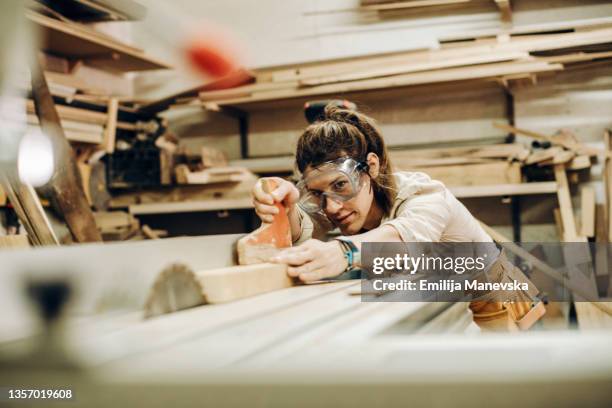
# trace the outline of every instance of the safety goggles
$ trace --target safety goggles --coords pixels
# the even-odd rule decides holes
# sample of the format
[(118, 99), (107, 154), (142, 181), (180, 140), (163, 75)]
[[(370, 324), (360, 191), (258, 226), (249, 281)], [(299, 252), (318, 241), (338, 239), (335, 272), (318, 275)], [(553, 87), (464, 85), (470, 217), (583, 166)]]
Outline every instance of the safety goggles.
[(355, 197), (359, 192), (366, 180), (362, 177), (363, 172), (367, 172), (368, 166), (366, 162), (360, 162), (348, 157), (345, 157), (324, 163), (310, 171), (308, 176), (296, 184), (300, 192), (300, 199), (298, 204), (305, 212), (312, 213), (320, 213), (326, 208), (328, 199), (338, 202), (345, 202)]

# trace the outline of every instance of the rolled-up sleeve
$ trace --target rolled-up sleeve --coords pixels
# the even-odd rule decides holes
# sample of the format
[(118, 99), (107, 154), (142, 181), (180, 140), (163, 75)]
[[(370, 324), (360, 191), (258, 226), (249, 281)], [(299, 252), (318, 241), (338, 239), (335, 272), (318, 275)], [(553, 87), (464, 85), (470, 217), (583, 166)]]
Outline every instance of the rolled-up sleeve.
[(450, 221), (451, 213), (449, 205), (446, 199), (447, 190), (443, 190), (431, 194), (419, 195), (412, 197), (399, 205), (394, 218), (382, 223), (382, 225), (389, 225), (395, 228), (404, 242), (438, 242), (447, 226)]
[(300, 232), (299, 236), (297, 240), (293, 242), (293, 245), (298, 245), (306, 241), (311, 238), (312, 238), (314, 229), (314, 224), (312, 220), (309, 215), (300, 208), (296, 207), (297, 208), (300, 220)]

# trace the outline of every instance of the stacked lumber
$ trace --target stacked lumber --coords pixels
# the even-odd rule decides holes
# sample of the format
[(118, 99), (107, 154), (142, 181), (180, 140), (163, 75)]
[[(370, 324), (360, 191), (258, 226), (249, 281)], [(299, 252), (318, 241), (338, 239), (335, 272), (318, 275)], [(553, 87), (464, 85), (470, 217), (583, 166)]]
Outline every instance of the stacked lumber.
[(96, 225), (102, 236), (104, 241), (120, 241), (129, 239), (138, 233), (140, 229), (140, 222), (129, 213), (121, 211), (113, 211), (111, 212), (93, 212), (96, 224)]
[(252, 208), (251, 192), (257, 180), (255, 175), (248, 173), (248, 178), (240, 182), (186, 185), (169, 188), (129, 192), (114, 195), (108, 204), (112, 208), (129, 208), (132, 214), (147, 214), (177, 212), (206, 211), (220, 211), (235, 208)]
[[(174, 177), (177, 185), (200, 185), (224, 183), (238, 183), (247, 180), (252, 177), (252, 173), (244, 167), (228, 165), (227, 157), (223, 151), (206, 146), (202, 147), (199, 154), (189, 153), (184, 149), (178, 148), (174, 142), (163, 140), (161, 136), (156, 144), (165, 152), (162, 169), (162, 181), (168, 181), (172, 176), (167, 174), (173, 166)], [(161, 184), (172, 184), (163, 182)]]
[(117, 211), (105, 212), (102, 211), (93, 213), (97, 227), (101, 234), (104, 241), (116, 241), (152, 239), (158, 239), (167, 236), (167, 231), (161, 230), (155, 230), (146, 225), (141, 225), (138, 219), (131, 214), (123, 211)]
[(501, 144), (444, 148), (403, 150), (401, 151), (393, 150), (389, 152), (393, 164), (397, 170), (414, 171), (426, 172), (430, 177), (441, 181), (450, 186), (490, 185), (503, 184), (517, 184), (522, 182), (521, 167), (522, 163), (529, 154), (529, 149), (518, 143)]
[(175, 169), (176, 180), (178, 184), (204, 184), (227, 183), (233, 183), (243, 181), (250, 177), (250, 172), (246, 168), (228, 166), (222, 167), (214, 167), (193, 172), (189, 170), (188, 165), (177, 165)]
[(437, 50), (414, 51), (284, 67), (263, 69), (256, 72), (256, 83), (225, 90), (201, 92), (199, 97), (205, 106), (236, 105), (295, 98), (304, 98), (429, 84), (465, 81), (496, 81), (505, 86), (520, 80), (534, 81), (538, 75), (549, 74), (595, 60), (608, 60), (612, 58), (612, 47), (610, 43), (612, 29), (606, 27), (565, 33), (536, 33), (528, 36), (510, 35), (497, 38), (488, 37), (444, 44)]

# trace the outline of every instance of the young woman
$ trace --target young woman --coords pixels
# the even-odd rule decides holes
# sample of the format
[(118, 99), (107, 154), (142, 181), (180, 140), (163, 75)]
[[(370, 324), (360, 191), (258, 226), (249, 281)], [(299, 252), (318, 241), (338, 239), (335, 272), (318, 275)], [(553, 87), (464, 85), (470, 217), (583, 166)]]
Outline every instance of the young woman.
[[(296, 156), (297, 167), (303, 178), (297, 185), (280, 178), (274, 178), (278, 187), (270, 195), (264, 192), (260, 183), (256, 184), (253, 193), (255, 210), (263, 222), (270, 222), (277, 210), (273, 202), (282, 202), (287, 208), (294, 246), (281, 252), (272, 261), (288, 264), (288, 274), (307, 282), (338, 276), (351, 267), (359, 266), (350, 255), (359, 252), (363, 242), (492, 242), (479, 223), (442, 183), (431, 179), (422, 172), (393, 172), (384, 140), (373, 120), (365, 115), (354, 111), (327, 106), (324, 119), (309, 126), (298, 140)], [(522, 279), (526, 279), (518, 269), (510, 267), (503, 256), (490, 267), (500, 269), (500, 279), (516, 278), (519, 273)], [(325, 243), (320, 239), (336, 226), (343, 236)]]

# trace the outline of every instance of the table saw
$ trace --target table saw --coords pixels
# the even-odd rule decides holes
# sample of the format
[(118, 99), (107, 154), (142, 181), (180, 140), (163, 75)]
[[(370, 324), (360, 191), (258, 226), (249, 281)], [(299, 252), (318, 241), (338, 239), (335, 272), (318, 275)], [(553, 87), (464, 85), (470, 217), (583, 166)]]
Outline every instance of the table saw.
[[(291, 287), (224, 304), (205, 305), (144, 320), (142, 308), (148, 292), (158, 273), (170, 263), (180, 262), (196, 270), (229, 266), (235, 262), (233, 247), (237, 234), (111, 244), (96, 244), (3, 252), (0, 256), (0, 305), (4, 313), (0, 323), (0, 388), (71, 388), (74, 397), (69, 406), (171, 406), (353, 406), (453, 405), (554, 406), (566, 405), (609, 406), (612, 400), (609, 386), (612, 382), (612, 330), (570, 330), (536, 331), (519, 334), (484, 334), (474, 324), (467, 303), (435, 303), (361, 302), (359, 279)], [(70, 288), (61, 317), (54, 324), (42, 323), (34, 301), (23, 288), (43, 282), (61, 282)]]

